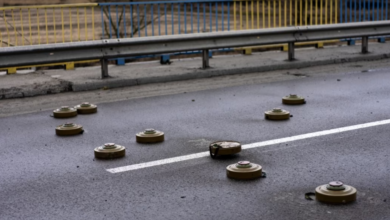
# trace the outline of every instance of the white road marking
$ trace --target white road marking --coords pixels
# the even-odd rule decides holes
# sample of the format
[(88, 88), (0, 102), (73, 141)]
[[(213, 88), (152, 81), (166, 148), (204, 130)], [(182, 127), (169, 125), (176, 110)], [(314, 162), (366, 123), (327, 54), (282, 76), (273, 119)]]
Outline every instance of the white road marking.
[[(371, 127), (383, 125), (390, 124), (390, 119), (385, 120), (367, 123), (350, 126), (338, 128), (316, 132), (299, 135), (283, 138), (266, 141), (253, 143), (251, 144), (242, 145), (242, 149), (247, 149), (256, 148), (283, 143), (289, 142), (311, 138), (340, 133), (349, 131)], [(164, 159), (148, 162), (119, 167), (115, 168), (107, 169), (108, 172), (113, 173), (119, 173), (128, 171), (141, 169), (149, 167), (157, 166), (179, 162), (189, 160), (205, 157), (209, 156), (209, 151), (204, 152), (175, 157)]]

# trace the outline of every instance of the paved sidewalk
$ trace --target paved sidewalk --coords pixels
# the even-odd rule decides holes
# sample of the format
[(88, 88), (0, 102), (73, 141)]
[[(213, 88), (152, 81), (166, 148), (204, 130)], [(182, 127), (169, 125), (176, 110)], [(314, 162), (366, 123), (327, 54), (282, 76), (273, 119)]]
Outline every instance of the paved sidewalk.
[(210, 61), (211, 68), (205, 70), (201, 69), (201, 58), (193, 58), (177, 60), (173, 60), (172, 65), (161, 65), (157, 61), (133, 63), (126, 64), (125, 66), (109, 66), (109, 73), (111, 77), (105, 80), (100, 79), (100, 66), (78, 68), (74, 71), (56, 70), (44, 70), (26, 74), (4, 75), (0, 76), (0, 99), (26, 97), (39, 95), (59, 93), (69, 91), (84, 91), (101, 89), (106, 88), (114, 88), (146, 84), (203, 78), (226, 75), (249, 73), (257, 73), (269, 71), (288, 69), (294, 69), (338, 63), (363, 61), (364, 60), (374, 60), (390, 58), (390, 43), (378, 43), (370, 42), (369, 47), (370, 54), (360, 54), (361, 46), (330, 46), (323, 49), (306, 48), (296, 49), (295, 55), (297, 60), (292, 62), (287, 61), (287, 52), (276, 51), (256, 53), (250, 55), (228, 55), (214, 56)]

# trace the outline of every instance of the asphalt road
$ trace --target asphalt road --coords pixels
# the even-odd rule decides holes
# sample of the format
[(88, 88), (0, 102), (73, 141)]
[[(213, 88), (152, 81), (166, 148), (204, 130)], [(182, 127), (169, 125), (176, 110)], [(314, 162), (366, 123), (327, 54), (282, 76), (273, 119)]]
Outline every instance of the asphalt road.
[[(80, 115), (70, 120), (55, 119), (50, 117), (51, 111), (46, 111), (0, 118), (0, 171), (0, 219), (237, 219), (390, 219), (390, 169), (389, 124), (245, 150), (236, 156), (215, 160), (207, 157), (114, 174), (107, 172), (106, 169), (207, 151), (208, 143), (217, 140), (235, 140), (247, 144), (382, 120), (390, 119), (389, 83), (390, 79), (389, 69), (304, 78), (296, 80), (221, 88), (217, 89), (99, 104), (98, 113), (93, 115)], [(304, 199), (304, 194), (332, 180), (339, 180), (358, 189), (357, 202), (346, 205), (328, 205)], [(267, 174), (267, 178), (251, 181), (237, 181), (226, 178), (225, 167), (240, 160), (248, 160), (262, 165)], [(114, 142), (125, 146), (128, 154), (122, 159), (103, 161), (94, 159), (93, 148), (108, 142)], [(164, 131), (167, 139), (163, 143), (147, 145), (135, 143), (135, 134), (149, 127)], [(85, 134), (71, 137), (57, 137), (54, 128), (68, 120), (83, 125)], [(294, 114), (290, 120), (279, 122), (264, 120), (264, 111), (280, 106)], [(308, 104), (300, 106), (282, 106), (281, 97), (290, 93), (296, 93), (306, 97)]]

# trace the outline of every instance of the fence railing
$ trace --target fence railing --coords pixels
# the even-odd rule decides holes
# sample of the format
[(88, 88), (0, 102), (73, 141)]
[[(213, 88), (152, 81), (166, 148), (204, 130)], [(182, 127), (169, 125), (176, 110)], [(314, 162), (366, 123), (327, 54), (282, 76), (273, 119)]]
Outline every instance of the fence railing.
[(329, 24), (338, 23), (338, 0), (238, 0), (234, 1), (220, 0), (191, 0), (187, 1), (167, 1), (145, 2), (111, 3), (100, 3), (103, 30), (102, 35), (106, 38), (137, 37), (208, 32), (270, 28), (291, 26)]
[(386, 20), (390, 19), (388, 7), (390, 3), (385, 0), (188, 0), (186, 1), (166, 1), (84, 4), (56, 5), (0, 7), (0, 47), (9, 46), (17, 46), (56, 43), (102, 39), (152, 36), (193, 33), (267, 28), (306, 25), (315, 25), (339, 23)]
[(388, 0), (338, 0), (340, 7), (340, 13), (339, 17), (341, 22), (354, 22), (373, 21), (388, 20), (389, 14), (388, 8), (390, 3)]
[(18, 46), (68, 42), (90, 40), (98, 39), (101, 37), (96, 35), (96, 31), (100, 31), (100, 25), (95, 25), (96, 20), (100, 17), (98, 13), (95, 14), (95, 10), (98, 4), (72, 4), (70, 5), (53, 5), (31, 6), (5, 7), (0, 8), (0, 47), (9, 46)]

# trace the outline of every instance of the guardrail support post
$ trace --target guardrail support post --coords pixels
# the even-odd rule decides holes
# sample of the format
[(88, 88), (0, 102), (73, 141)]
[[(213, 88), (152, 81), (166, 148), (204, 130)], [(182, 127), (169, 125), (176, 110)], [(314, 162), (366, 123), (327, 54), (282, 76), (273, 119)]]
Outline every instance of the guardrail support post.
[(386, 38), (385, 37), (381, 37), (377, 39), (378, 43), (385, 43), (386, 42)]
[(123, 58), (117, 58), (116, 61), (116, 65), (125, 65), (125, 59)]
[(315, 47), (318, 48), (324, 48), (324, 42), (318, 42)]
[(350, 46), (355, 45), (356, 44), (355, 40), (348, 39), (350, 40), (347, 41), (347, 45)]
[(108, 59), (104, 59), (104, 58), (100, 60), (101, 64), (101, 77), (102, 79), (107, 78), (109, 77), (108, 70)]
[(206, 49), (202, 51), (202, 68), (205, 69), (209, 68), (210, 67), (209, 64), (209, 51), (210, 50)]
[(74, 66), (74, 62), (69, 62), (65, 64), (65, 70), (74, 70), (75, 69)]
[(167, 64), (171, 64), (170, 57), (170, 55), (168, 55), (164, 54), (166, 55), (161, 55), (160, 60), (160, 64), (164, 65)]
[(15, 67), (11, 67), (13, 68), (8, 68), (7, 71), (8, 76), (10, 74), (16, 74), (17, 72), (17, 68)]
[(288, 45), (288, 60), (291, 61), (295, 60), (294, 46), (295, 48), (294, 42), (289, 42)]
[(244, 48), (243, 53), (245, 55), (251, 55), (252, 53), (252, 48)]
[(364, 54), (368, 53), (368, 36), (364, 36), (366, 37), (362, 37), (362, 53)]

